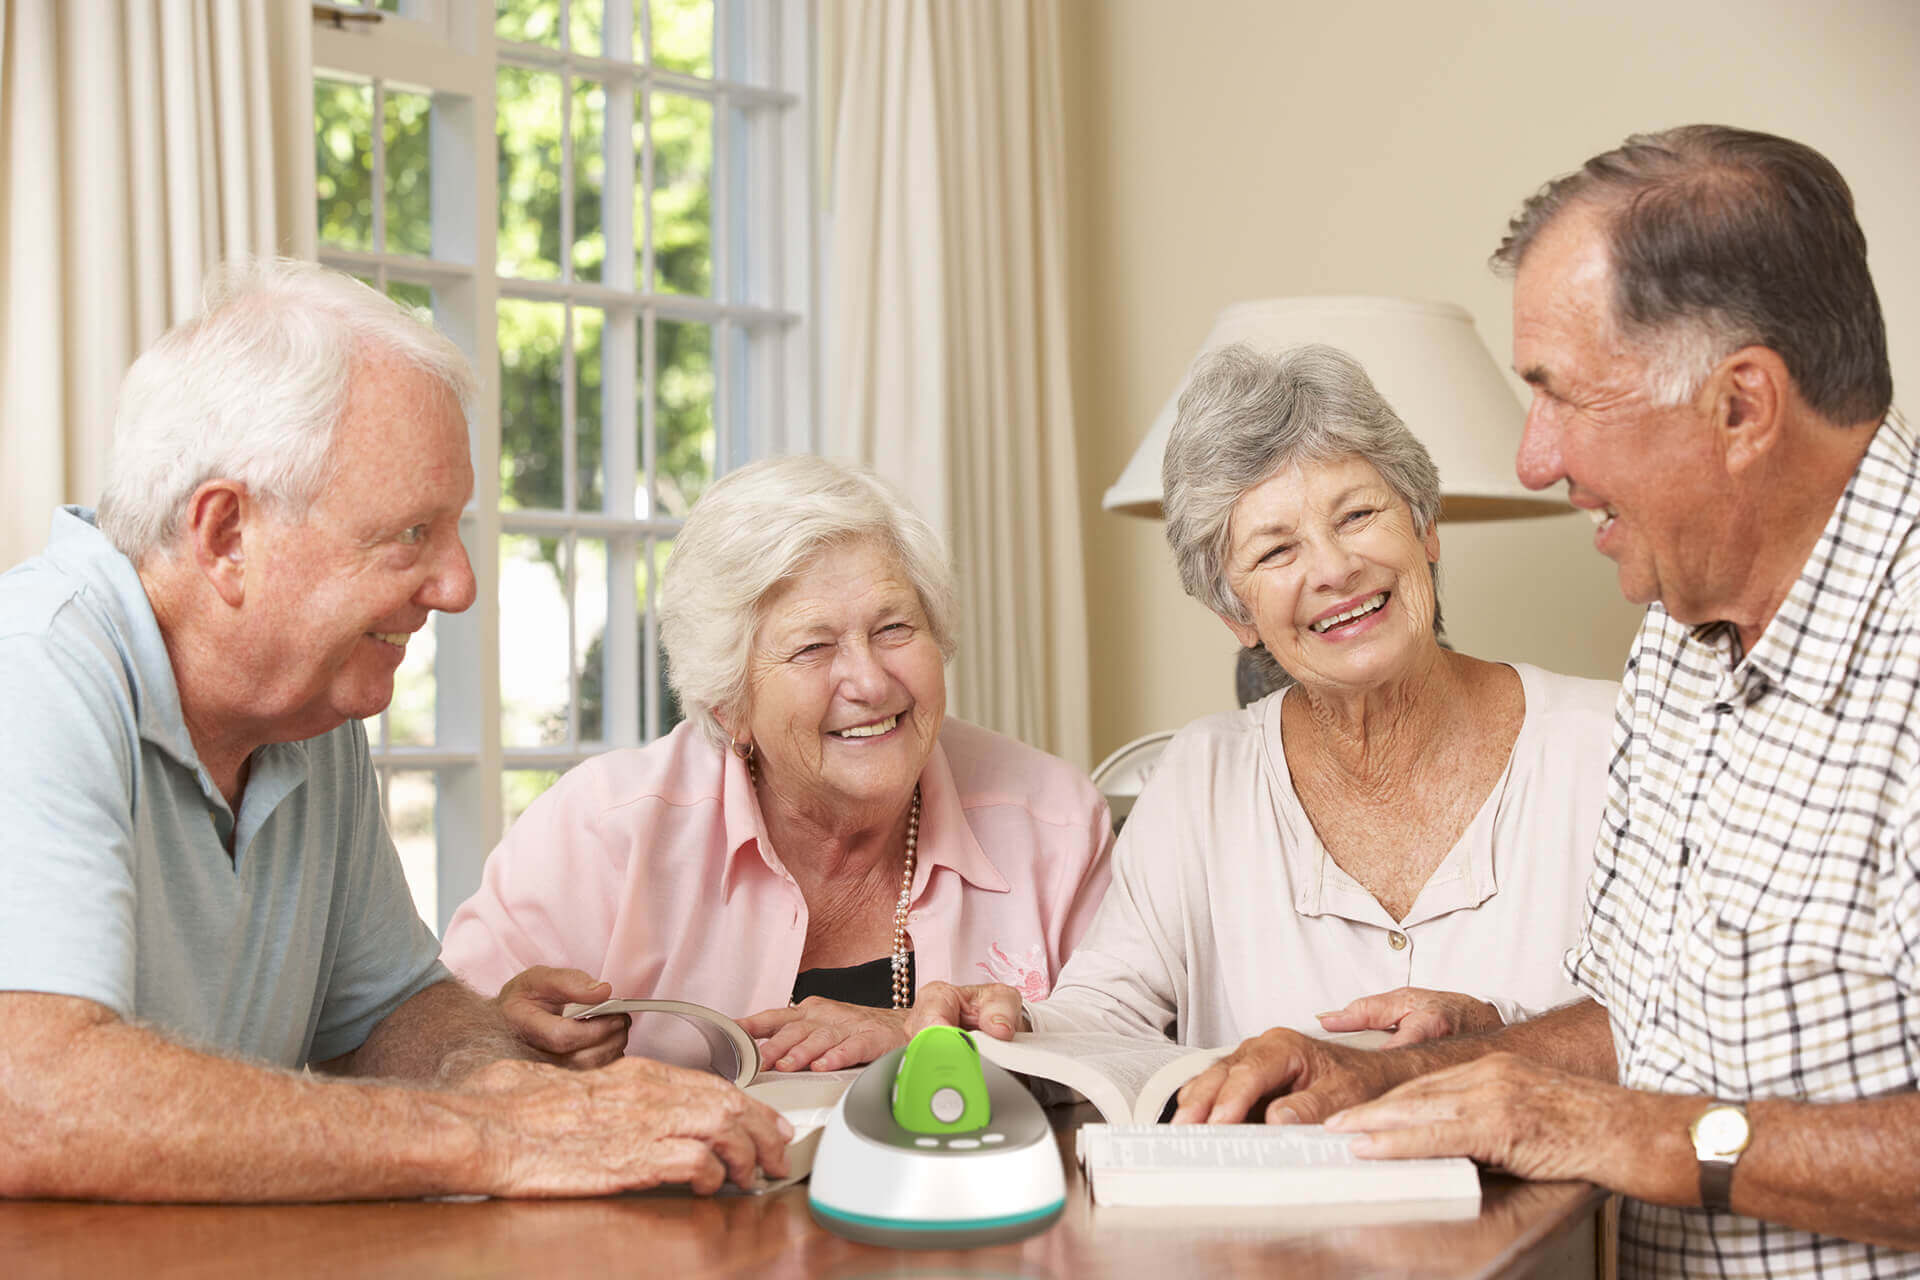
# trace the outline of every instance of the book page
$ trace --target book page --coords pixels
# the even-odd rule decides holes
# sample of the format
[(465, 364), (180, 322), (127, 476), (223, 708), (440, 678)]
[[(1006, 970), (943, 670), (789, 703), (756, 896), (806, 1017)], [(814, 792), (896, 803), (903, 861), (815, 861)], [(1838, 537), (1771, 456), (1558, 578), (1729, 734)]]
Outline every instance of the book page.
[[(1099, 1033), (1018, 1033), (1012, 1041), (997, 1040), (982, 1033), (973, 1034), (982, 1056), (1007, 1070), (1059, 1083), (1080, 1093), (1111, 1124), (1130, 1122), (1142, 1088), (1157, 1077), (1177, 1075), (1182, 1081), (1212, 1061), (1222, 1051), (1196, 1050), (1169, 1042)], [(1183, 1069), (1174, 1065), (1192, 1059), (1192, 1065)], [(1162, 1105), (1171, 1087), (1159, 1098)]]
[(708, 1069), (744, 1087), (760, 1073), (760, 1059), (756, 1043), (737, 1022), (716, 1010), (696, 1003), (663, 999), (638, 999), (614, 998), (592, 1006), (569, 1004), (562, 1009), (562, 1016), (581, 1020), (604, 1015), (626, 1013), (637, 1019), (644, 1014), (656, 1013), (673, 1015), (698, 1034), (708, 1053)]

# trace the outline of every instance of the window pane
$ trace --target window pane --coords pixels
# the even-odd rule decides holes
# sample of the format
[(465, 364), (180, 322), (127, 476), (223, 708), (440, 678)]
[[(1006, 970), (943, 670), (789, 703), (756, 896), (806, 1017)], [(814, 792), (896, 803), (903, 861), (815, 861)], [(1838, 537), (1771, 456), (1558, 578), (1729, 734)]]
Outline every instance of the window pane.
[(432, 745), (435, 740), (437, 687), (435, 666), (439, 614), (430, 615), (428, 623), (408, 641), (405, 658), (395, 674), (394, 696), (388, 710), (388, 742), (393, 745), (421, 746)]
[(372, 86), (315, 77), (314, 88), (316, 147), (316, 196), (319, 237), (322, 244), (360, 250), (372, 248), (372, 161), (371, 148)]
[(508, 747), (542, 746), (565, 743), (569, 736), (570, 669), (568, 649), (568, 617), (562, 539), (503, 534), (500, 539), (499, 589), (500, 599), (501, 742)]
[(499, 275), (533, 279), (553, 279), (559, 277), (561, 172), (560, 107), (561, 82), (559, 76), (504, 66), (497, 74), (496, 121), (500, 211), (497, 259)]
[(387, 252), (429, 256), (432, 251), (432, 221), (429, 128), (432, 96), (387, 88), (385, 95), (383, 135), (387, 182), (386, 226)]
[(605, 138), (606, 88), (602, 83), (589, 80), (575, 81), (571, 120), (573, 139), (574, 213), (572, 267), (577, 280), (601, 281), (607, 251), (602, 212), (606, 167)]
[(656, 290), (705, 296), (710, 293), (712, 274), (711, 195), (712, 167), (712, 105), (705, 100), (658, 92), (650, 96), (654, 163), (651, 197)]
[(605, 504), (604, 489), (605, 466), (603, 425), (605, 408), (603, 396), (603, 348), (605, 333), (605, 314), (596, 308), (577, 306), (573, 309), (574, 325), (575, 387), (576, 477), (577, 507), (583, 511), (602, 511)]
[(427, 285), (390, 279), (386, 291), (388, 296), (408, 307), (423, 323), (434, 324), (434, 303), (432, 289)]
[(504, 826), (509, 828), (533, 801), (559, 779), (560, 770), (507, 770), (503, 772), (502, 798)]
[[(684, 718), (680, 705), (668, 683), (666, 658), (657, 643), (657, 627), (643, 629), (643, 634), (652, 637), (648, 642), (656, 676), (654, 688), (648, 691), (642, 679), (642, 698), (652, 700), (658, 713), (657, 731), (662, 737)], [(648, 541), (646, 554), (639, 559), (636, 570), (637, 584), (636, 598), (641, 601), (644, 610), (652, 612), (658, 607), (658, 585), (674, 544), (670, 538)], [(648, 725), (647, 708), (643, 705), (640, 710), (643, 729)], [(649, 581), (654, 589), (649, 592)]]
[(559, 0), (496, 0), (496, 35), (500, 40), (545, 45), (557, 48), (559, 35)]
[(500, 455), (501, 509), (530, 508), (557, 510), (564, 506), (562, 452), (562, 339), (566, 314), (562, 304), (502, 298), (498, 304), (501, 444)]
[(661, 319), (655, 323), (655, 420), (657, 447), (655, 457), (655, 498), (658, 515), (683, 518), (713, 477), (715, 450), (713, 401), (715, 384), (711, 325)]
[(436, 776), (432, 771), (391, 769), (383, 771), (383, 788), (389, 831), (398, 853), (419, 916), (438, 933), (437, 846), (435, 827)]
[(575, 612), (574, 620), (576, 657), (579, 683), (578, 721), (580, 741), (597, 743), (605, 740), (605, 692), (606, 688), (605, 649), (609, 586), (607, 552), (605, 540), (582, 537), (576, 539)]
[(651, 0), (650, 7), (653, 37), (653, 58), (656, 66), (706, 77), (713, 75), (713, 0)]
[(570, 0), (568, 21), (570, 44), (573, 51), (600, 57), (604, 51), (604, 0)]

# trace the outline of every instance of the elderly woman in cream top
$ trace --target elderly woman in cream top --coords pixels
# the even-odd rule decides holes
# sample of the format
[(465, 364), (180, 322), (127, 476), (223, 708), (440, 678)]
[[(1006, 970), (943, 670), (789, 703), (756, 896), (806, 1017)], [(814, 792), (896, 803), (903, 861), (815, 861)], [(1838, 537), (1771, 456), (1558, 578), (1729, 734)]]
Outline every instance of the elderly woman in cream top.
[[(1245, 709), (1197, 720), (1170, 742), (1130, 815), (1114, 853), (1114, 880), (1091, 928), (1048, 999), (1023, 1006), (1035, 1031), (1097, 1030), (1231, 1046), (1270, 1027), (1394, 1030), (1397, 1042), (1489, 1028), (1574, 997), (1560, 960), (1578, 933), (1602, 803), (1615, 685), (1468, 657), (1440, 645), (1437, 589), (1439, 479), (1430, 458), (1349, 356), (1323, 346), (1271, 356), (1231, 347), (1202, 360), (1183, 397), (1162, 466), (1168, 534), (1186, 590), (1218, 614), (1243, 646), (1263, 644), (1298, 683)], [(1022, 1007), (1004, 987), (923, 993), (923, 1012), (1009, 1035)], [(1220, 1107), (1184, 1119), (1237, 1120), (1251, 1100), (1225, 1099)]]
[(664, 575), (660, 618), (670, 680), (688, 720), (644, 748), (614, 751), (574, 768), (528, 809), (489, 858), (480, 890), (450, 920), (442, 957), (456, 975), (493, 994), (529, 1041), (586, 1066), (628, 1050), (675, 1058), (700, 1046), (666, 1044), (681, 1030), (606, 1020), (600, 1028), (555, 1017), (562, 1002), (621, 996), (691, 1000), (741, 1019), (777, 1069), (830, 1069), (864, 1062), (906, 1041), (907, 1007), (920, 980), (999, 981), (1044, 996), (1105, 889), (1112, 832), (1105, 803), (1084, 773), (1060, 759), (947, 715), (944, 665), (953, 648), (955, 586), (937, 535), (869, 472), (811, 456), (759, 461), (719, 480), (691, 510)]

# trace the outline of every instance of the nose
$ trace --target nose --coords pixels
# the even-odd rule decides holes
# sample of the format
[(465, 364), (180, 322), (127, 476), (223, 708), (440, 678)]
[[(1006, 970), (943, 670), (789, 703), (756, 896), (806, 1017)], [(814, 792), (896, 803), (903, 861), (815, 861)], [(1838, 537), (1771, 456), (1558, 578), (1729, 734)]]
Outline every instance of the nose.
[(1310, 587), (1338, 590), (1351, 581), (1360, 568), (1361, 558), (1339, 536), (1315, 539), (1304, 548), (1307, 559), (1307, 582)]
[(477, 597), (477, 583), (468, 554), (456, 532), (447, 539), (432, 573), (423, 585), (418, 599), (427, 607), (449, 613), (463, 612), (471, 606)]
[(842, 645), (836, 661), (836, 675), (841, 696), (852, 702), (863, 704), (878, 704), (886, 699), (891, 683), (891, 677), (870, 644), (861, 638)]
[(1516, 454), (1516, 475), (1527, 488), (1537, 490), (1552, 486), (1565, 477), (1560, 445), (1560, 433), (1551, 411), (1543, 402), (1543, 397), (1536, 393), (1529, 405), (1521, 441)]

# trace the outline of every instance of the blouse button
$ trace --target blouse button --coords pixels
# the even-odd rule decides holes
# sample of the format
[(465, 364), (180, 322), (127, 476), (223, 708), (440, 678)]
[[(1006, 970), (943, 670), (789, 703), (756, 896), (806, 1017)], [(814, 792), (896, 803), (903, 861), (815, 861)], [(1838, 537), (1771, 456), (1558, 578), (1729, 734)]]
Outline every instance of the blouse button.
[(1391, 948), (1395, 951), (1403, 951), (1409, 944), (1409, 939), (1404, 933), (1397, 931), (1390, 931), (1388, 935), (1388, 941)]

